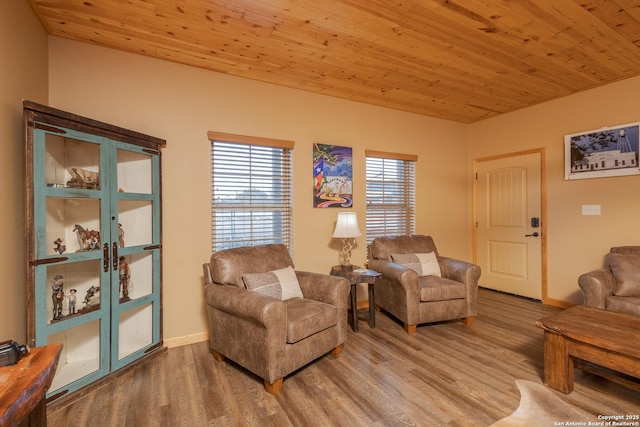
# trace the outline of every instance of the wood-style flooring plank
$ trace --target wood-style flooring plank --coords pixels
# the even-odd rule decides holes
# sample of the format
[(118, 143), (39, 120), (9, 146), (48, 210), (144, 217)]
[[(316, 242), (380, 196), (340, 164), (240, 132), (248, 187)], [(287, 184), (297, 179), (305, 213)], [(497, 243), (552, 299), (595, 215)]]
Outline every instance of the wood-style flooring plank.
[[(210, 354), (207, 342), (172, 348), (163, 354), (139, 365), (90, 392), (59, 405), (52, 401), (48, 408), (48, 420), (50, 426), (288, 426), (412, 426), (483, 427), (511, 414), (519, 404), (520, 396), (514, 380), (522, 379), (539, 383), (543, 382), (543, 331), (535, 326), (536, 320), (560, 310), (534, 301), (482, 289), (479, 293), (478, 316), (471, 327), (458, 322), (444, 322), (418, 326), (415, 335), (406, 334), (400, 322), (383, 312), (376, 313), (376, 329), (368, 328), (365, 309), (360, 312), (360, 333), (350, 332), (342, 354), (337, 358), (326, 355), (286, 377), (280, 394), (274, 397), (265, 391), (262, 380), (231, 361), (216, 362)], [(574, 392), (568, 395), (553, 392), (562, 399), (592, 415), (595, 423), (599, 414), (640, 414), (640, 392), (586, 372), (576, 370)]]

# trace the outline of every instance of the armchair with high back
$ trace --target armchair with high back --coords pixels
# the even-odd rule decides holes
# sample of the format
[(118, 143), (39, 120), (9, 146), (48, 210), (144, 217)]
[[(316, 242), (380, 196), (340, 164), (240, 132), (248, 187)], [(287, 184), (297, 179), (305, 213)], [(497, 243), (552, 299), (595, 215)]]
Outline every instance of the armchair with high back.
[(479, 266), (468, 262), (440, 256), (431, 236), (413, 235), (409, 236), (383, 237), (374, 239), (369, 248), (368, 267), (382, 274), (376, 283), (375, 294), (376, 306), (383, 309), (404, 323), (404, 330), (411, 334), (415, 333), (417, 324), (459, 319), (467, 325), (471, 325), (477, 312), (477, 286), (481, 271)]
[(618, 247), (612, 247), (606, 257), (606, 267), (588, 272), (579, 276), (578, 283), (583, 293), (584, 305), (599, 308), (605, 310), (631, 314), (640, 316), (640, 246), (622, 246)]
[(205, 300), (209, 326), (209, 345), (215, 360), (222, 361), (226, 357), (262, 378), (267, 391), (275, 395), (280, 391), (284, 377), (312, 361), (330, 352), (335, 356), (339, 356), (347, 336), (347, 311), (350, 286), (346, 279), (317, 273), (295, 271), (293, 262), (285, 245), (278, 244), (228, 249), (213, 253), (209, 263), (203, 264), (205, 284)]

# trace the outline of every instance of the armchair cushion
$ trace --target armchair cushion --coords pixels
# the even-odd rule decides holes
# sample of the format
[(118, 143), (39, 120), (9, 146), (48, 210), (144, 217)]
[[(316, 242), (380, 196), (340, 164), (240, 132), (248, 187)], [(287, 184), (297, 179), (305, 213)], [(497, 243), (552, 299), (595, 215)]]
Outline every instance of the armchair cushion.
[(336, 325), (337, 317), (337, 311), (335, 306), (312, 300), (296, 298), (286, 302), (286, 309), (287, 343), (292, 344), (330, 327)]
[(613, 290), (613, 295), (617, 296), (640, 297), (640, 256), (632, 255), (627, 255), (616, 253), (609, 253), (607, 256), (608, 263), (616, 280)]
[(429, 301), (443, 301), (457, 299), (464, 299), (467, 295), (467, 288), (465, 284), (448, 279), (435, 276), (427, 276), (419, 278), (420, 296), (420, 301), (426, 302)]
[(427, 253), (401, 254), (391, 254), (391, 258), (393, 262), (403, 265), (417, 272), (419, 276), (429, 276), (429, 275), (441, 277), (441, 272), (435, 252), (429, 252)]
[(242, 279), (247, 289), (264, 295), (284, 301), (294, 298), (304, 298), (295, 272), (291, 266), (282, 269), (261, 273), (242, 274)]

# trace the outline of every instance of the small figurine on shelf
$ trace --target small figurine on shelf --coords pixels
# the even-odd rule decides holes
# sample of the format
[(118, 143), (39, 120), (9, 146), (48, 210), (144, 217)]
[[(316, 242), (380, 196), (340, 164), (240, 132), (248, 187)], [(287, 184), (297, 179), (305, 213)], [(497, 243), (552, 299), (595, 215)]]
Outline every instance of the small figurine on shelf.
[(72, 231), (76, 233), (76, 235), (78, 242), (79, 248), (77, 252), (81, 252), (99, 249), (100, 241), (100, 232), (95, 230), (88, 230), (76, 223)]
[(63, 244), (63, 240), (60, 238), (58, 238), (53, 242), (54, 246), (54, 252), (56, 252), (60, 254), (63, 254), (66, 250), (66, 245)]
[(70, 289), (68, 297), (67, 295), (68, 301), (68, 315), (76, 314), (76, 308), (75, 308), (77, 296), (76, 298), (77, 289)]
[(100, 185), (100, 178), (98, 172), (90, 171), (82, 168), (76, 167), (68, 168), (71, 178), (66, 184), (67, 186), (72, 188), (91, 189), (99, 189)]
[(122, 298), (128, 300), (129, 298), (130, 271), (130, 269), (128, 265), (125, 260), (124, 255), (119, 258), (120, 263), (119, 266), (119, 270), (120, 290), (122, 293)]
[(92, 298), (96, 293), (100, 291), (100, 287), (92, 285), (87, 291), (83, 303), (87, 306), (91, 305), (90, 303)]
[(119, 244), (121, 248), (124, 247), (125, 247), (124, 236), (125, 235), (124, 230), (121, 223), (119, 223), (118, 226), (118, 232)]
[(63, 276), (59, 275), (56, 275), (53, 280), (52, 286), (52, 300), (53, 304), (52, 315), (52, 320), (59, 320), (63, 318), (62, 311), (62, 304), (64, 297), (64, 292), (63, 287), (64, 285), (63, 280)]
[(89, 250), (95, 250), (99, 249), (99, 232), (97, 231), (91, 230), (89, 233)]

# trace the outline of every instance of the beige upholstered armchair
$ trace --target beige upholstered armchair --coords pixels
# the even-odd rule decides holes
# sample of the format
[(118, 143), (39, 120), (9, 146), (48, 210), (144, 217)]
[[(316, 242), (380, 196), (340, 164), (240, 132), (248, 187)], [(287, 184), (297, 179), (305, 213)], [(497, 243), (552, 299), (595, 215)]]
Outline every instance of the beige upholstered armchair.
[(581, 275), (578, 279), (578, 283), (583, 293), (585, 305), (611, 311), (631, 314), (640, 316), (640, 246), (612, 247), (606, 257), (607, 268), (595, 270)]
[(440, 256), (433, 240), (430, 236), (414, 235), (391, 237), (375, 238), (370, 245), (368, 267), (382, 274), (375, 285), (375, 298), (376, 306), (383, 309), (403, 322), (405, 330), (411, 334), (415, 332), (417, 324), (460, 319), (467, 325), (471, 324), (477, 312), (477, 286), (481, 271), (479, 266), (467, 262)]
[(294, 264), (285, 245), (272, 245), (228, 249), (213, 253), (209, 263), (203, 264), (205, 283), (205, 300), (209, 323), (210, 347), (215, 360), (222, 361), (226, 357), (262, 378), (267, 391), (272, 394), (278, 394), (285, 376), (329, 352), (336, 357), (340, 354), (347, 335), (347, 307), (350, 285), (346, 279), (317, 273), (294, 271)]

